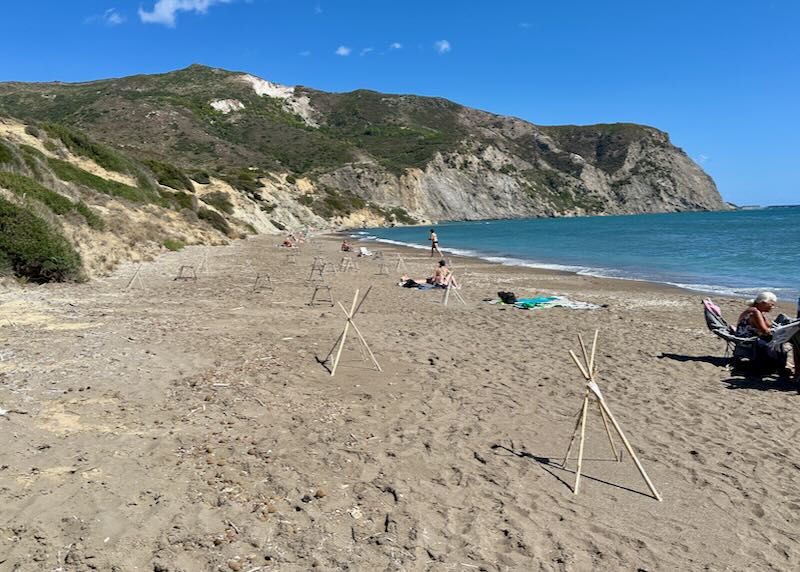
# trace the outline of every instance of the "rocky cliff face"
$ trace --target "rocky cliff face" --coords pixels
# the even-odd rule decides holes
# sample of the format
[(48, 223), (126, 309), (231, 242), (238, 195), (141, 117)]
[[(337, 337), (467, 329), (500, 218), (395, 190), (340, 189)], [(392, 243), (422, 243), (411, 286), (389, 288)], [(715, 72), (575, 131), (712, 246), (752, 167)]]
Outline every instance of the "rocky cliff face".
[[(203, 181), (211, 175), (250, 197), (271, 180), (284, 181), (293, 191), (275, 203), (277, 209), (292, 211), (282, 201), (295, 199), (325, 220), (398, 223), (447, 219), (473, 219), (727, 209), (711, 179), (658, 129), (632, 124), (545, 127), (460, 106), (444, 99), (382, 94), (363, 90), (340, 94), (274, 84), (251, 75), (197, 66), (171, 73), (76, 84), (0, 84), (0, 112), (33, 121), (59, 122), (76, 128), (139, 159), (161, 161)], [(292, 186), (301, 178), (310, 184), (304, 192)]]

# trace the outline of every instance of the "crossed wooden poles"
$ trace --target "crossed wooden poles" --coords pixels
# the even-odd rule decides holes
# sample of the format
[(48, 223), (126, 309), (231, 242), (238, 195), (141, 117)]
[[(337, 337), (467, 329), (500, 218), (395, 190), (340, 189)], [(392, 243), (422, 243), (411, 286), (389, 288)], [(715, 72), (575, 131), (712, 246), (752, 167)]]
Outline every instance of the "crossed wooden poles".
[(595, 331), (590, 354), (588, 353), (582, 337), (578, 333), (578, 338), (585, 363), (582, 363), (573, 351), (569, 351), (570, 356), (580, 371), (587, 383), (582, 406), (577, 418), (575, 427), (561, 466), (565, 468), (578, 431), (580, 428), (580, 436), (578, 452), (576, 476), (573, 492), (578, 495), (582, 466), (585, 437), (586, 421), (590, 398), (595, 398), (602, 418), (607, 436), (616, 461), (620, 461), (609, 425), (609, 421), (620, 438), (652, 494), (659, 501), (663, 501), (643, 468), (634, 451), (608, 407), (594, 378), (597, 372), (594, 366), (598, 334), (598, 330)]
[(346, 316), (346, 322), (343, 331), (325, 358), (322, 363), (327, 362), (336, 350), (336, 354), (332, 364), (330, 376), (334, 376), (339, 363), (349, 329), (352, 327), (361, 343), (362, 355), (365, 348), (377, 371), (382, 372), (382, 369), (362, 334), (353, 319), (360, 309), (372, 289), (371, 285), (359, 302), (359, 289), (356, 290), (349, 312), (338, 300), (337, 303)]

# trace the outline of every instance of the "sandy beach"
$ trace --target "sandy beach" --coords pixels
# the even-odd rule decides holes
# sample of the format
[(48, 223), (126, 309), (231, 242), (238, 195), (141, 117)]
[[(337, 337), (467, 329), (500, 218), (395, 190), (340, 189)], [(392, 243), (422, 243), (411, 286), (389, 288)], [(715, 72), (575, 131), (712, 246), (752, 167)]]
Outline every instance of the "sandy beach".
[[(276, 237), (260, 236), (219, 248), (189, 247), (141, 266), (142, 285), (126, 286), (137, 267), (121, 266), (112, 277), (79, 284), (7, 287), (0, 294), (0, 513), (0, 571), (232, 572), (328, 570), (374, 571), (795, 570), (800, 568), (800, 411), (796, 384), (748, 379), (723, 368), (724, 344), (707, 331), (701, 309), (702, 294), (650, 284), (496, 265), (464, 257), (452, 257), (466, 303), (442, 304), (442, 292), (398, 288), (397, 253), (402, 253), (414, 277), (429, 276), (434, 261), (424, 251), (369, 244), (382, 249), (390, 273), (382, 274), (378, 259), (356, 259), (360, 269), (325, 276), (335, 299), (348, 306), (356, 288), (373, 288), (355, 320), (384, 371), (374, 371), (350, 335), (335, 377), (317, 360), (326, 356), (346, 323), (339, 307), (307, 304), (313, 292), (307, 281), (315, 255), (338, 265), (342, 258), (336, 237), (319, 238), (301, 248), (293, 265)], [(627, 453), (615, 463), (598, 412), (590, 410), (580, 495), (572, 494), (576, 462), (560, 467), (582, 400), (585, 385), (567, 352), (578, 349), (576, 333), (589, 337), (599, 328), (598, 383), (664, 502), (654, 500)], [(483, 302), (501, 289), (523, 296), (556, 293), (604, 307), (588, 310), (558, 308), (525, 311)], [(181, 264), (198, 266), (206, 254), (209, 261), (196, 280), (174, 281)], [(744, 307), (743, 300), (716, 299), (731, 321)], [(256, 274), (269, 273), (275, 290), (253, 289)], [(794, 315), (794, 303), (782, 300), (777, 310)]]

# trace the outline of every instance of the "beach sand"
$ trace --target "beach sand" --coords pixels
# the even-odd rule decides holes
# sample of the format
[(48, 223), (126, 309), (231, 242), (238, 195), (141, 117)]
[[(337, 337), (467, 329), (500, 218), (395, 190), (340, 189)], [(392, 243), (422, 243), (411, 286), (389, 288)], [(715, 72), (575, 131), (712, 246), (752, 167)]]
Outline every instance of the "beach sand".
[[(350, 336), (335, 378), (321, 364), (345, 323), (339, 307), (308, 306), (310, 263), (319, 254), (338, 264), (341, 259), (336, 238), (319, 239), (302, 248), (293, 266), (275, 238), (262, 236), (217, 248), (190, 247), (142, 265), (143, 288), (124, 289), (135, 267), (122, 267), (112, 277), (88, 283), (7, 289), (0, 294), (0, 410), (0, 554), (0, 571), (163, 571), (446, 570), (795, 570), (800, 568), (800, 412), (797, 385), (743, 378), (721, 367), (724, 346), (704, 327), (699, 294), (645, 283), (501, 266), (453, 256), (466, 306), (453, 299), (444, 307), (441, 291), (417, 291), (397, 287), (396, 253), (402, 252), (414, 276), (428, 276), (434, 263), (424, 251), (383, 247), (390, 273), (382, 276), (376, 259), (358, 259), (359, 271), (327, 276), (335, 298), (348, 305), (356, 288), (373, 287), (355, 321), (385, 371), (374, 372)], [(580, 495), (572, 494), (575, 462), (560, 467), (582, 401), (584, 382), (566, 352), (577, 348), (576, 332), (588, 338), (599, 328), (598, 383), (664, 502), (654, 500), (627, 453), (615, 463), (597, 411), (590, 410)], [(608, 307), (592, 310), (519, 310), (482, 302), (503, 289), (522, 295), (557, 293)], [(209, 268), (195, 281), (173, 281), (181, 264), (198, 264), (207, 250)], [(275, 291), (252, 292), (256, 272), (269, 272)], [(719, 299), (725, 315), (734, 320), (744, 301)], [(793, 315), (792, 303), (779, 308)]]

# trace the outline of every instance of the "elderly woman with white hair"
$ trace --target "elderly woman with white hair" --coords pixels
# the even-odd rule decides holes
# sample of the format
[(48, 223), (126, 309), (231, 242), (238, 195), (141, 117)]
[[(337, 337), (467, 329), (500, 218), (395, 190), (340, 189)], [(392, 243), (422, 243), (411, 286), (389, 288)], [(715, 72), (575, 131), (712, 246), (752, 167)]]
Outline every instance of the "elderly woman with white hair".
[[(776, 358), (781, 348), (775, 349), (770, 347), (768, 342), (772, 335), (772, 327), (777, 324), (768, 319), (767, 315), (776, 305), (777, 297), (774, 293), (767, 291), (761, 291), (739, 317), (735, 335), (743, 337), (759, 336), (759, 350), (768, 353), (771, 358)], [(800, 382), (800, 339), (800, 335), (795, 334), (789, 341), (793, 348), (794, 372), (794, 380)], [(779, 323), (784, 324), (788, 320), (780, 320)], [(778, 317), (786, 318), (782, 315)]]

